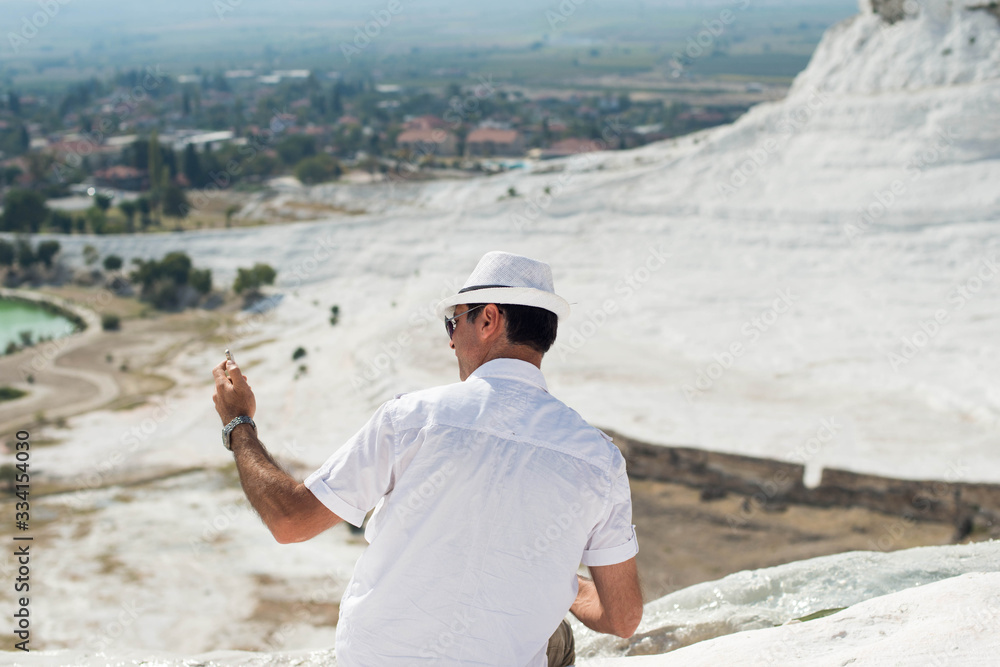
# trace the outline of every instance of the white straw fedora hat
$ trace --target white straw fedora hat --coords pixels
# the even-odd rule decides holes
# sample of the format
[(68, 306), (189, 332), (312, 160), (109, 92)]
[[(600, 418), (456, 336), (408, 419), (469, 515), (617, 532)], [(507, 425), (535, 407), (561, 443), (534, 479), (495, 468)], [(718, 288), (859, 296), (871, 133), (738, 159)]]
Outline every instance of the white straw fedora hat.
[(490, 303), (532, 306), (549, 310), (562, 319), (570, 314), (570, 305), (566, 300), (555, 294), (551, 269), (548, 264), (522, 256), (494, 250), (483, 256), (459, 293), (439, 301), (436, 308), (439, 317), (453, 316), (455, 305), (473, 303)]

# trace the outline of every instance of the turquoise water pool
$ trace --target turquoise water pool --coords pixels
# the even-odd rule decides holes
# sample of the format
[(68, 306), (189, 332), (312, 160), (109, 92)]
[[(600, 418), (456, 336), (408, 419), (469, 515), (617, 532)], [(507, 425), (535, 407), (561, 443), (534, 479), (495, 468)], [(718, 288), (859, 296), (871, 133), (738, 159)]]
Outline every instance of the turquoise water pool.
[(11, 341), (22, 346), (21, 331), (31, 331), (31, 341), (36, 343), (43, 338), (58, 338), (69, 334), (75, 331), (77, 327), (73, 322), (62, 316), (30, 303), (0, 298), (0, 355), (4, 352)]

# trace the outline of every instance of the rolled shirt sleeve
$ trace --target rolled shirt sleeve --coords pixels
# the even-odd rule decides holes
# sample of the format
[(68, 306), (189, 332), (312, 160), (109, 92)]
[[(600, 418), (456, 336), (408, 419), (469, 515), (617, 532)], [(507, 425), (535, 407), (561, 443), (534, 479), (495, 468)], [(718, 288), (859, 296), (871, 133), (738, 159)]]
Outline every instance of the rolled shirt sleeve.
[(342, 519), (357, 527), (361, 526), (366, 515), (393, 486), (395, 458), (395, 432), (391, 416), (391, 400), (380, 406), (365, 425), (339, 449), (331, 455), (323, 465), (304, 480), (304, 485), (329, 509)]
[(619, 454), (605, 514), (592, 531), (582, 557), (582, 563), (587, 566), (601, 566), (617, 564), (628, 560), (638, 553), (638, 544), (634, 526), (632, 522), (632, 507), (628, 477), (626, 472), (624, 458)]

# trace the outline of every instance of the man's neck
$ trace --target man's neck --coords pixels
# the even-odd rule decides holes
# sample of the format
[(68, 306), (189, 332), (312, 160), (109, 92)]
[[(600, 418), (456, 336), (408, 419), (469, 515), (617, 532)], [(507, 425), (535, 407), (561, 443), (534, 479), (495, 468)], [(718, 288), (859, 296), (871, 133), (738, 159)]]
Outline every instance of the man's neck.
[(491, 348), (479, 365), (480, 366), (495, 359), (507, 358), (521, 360), (532, 364), (540, 369), (543, 354), (525, 345), (511, 345), (507, 344), (496, 348)]

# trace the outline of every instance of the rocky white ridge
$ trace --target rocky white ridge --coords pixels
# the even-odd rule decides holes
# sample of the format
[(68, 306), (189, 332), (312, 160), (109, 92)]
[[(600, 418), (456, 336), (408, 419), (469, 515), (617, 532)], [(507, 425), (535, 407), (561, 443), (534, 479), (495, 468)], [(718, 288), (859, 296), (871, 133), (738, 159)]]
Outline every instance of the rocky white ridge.
[[(994, 631), (1000, 621), (1000, 541), (960, 546), (924, 548), (888, 553), (854, 552), (741, 573), (686, 589), (647, 604), (643, 621), (634, 639), (625, 642), (588, 632), (576, 622), (577, 664), (595, 667), (649, 667), (795, 664), (808, 658), (810, 665), (896, 665), (900, 664), (991, 665), (1000, 648), (1000, 635)], [(256, 665), (260, 667), (317, 667), (337, 664), (332, 650), (261, 653), (222, 651), (187, 656), (161, 651), (118, 649), (112, 655), (78, 650), (0, 654), (0, 664), (57, 667), (142, 664), (157, 667)], [(825, 617), (795, 623), (794, 619), (842, 607), (846, 609)], [(686, 635), (688, 646), (676, 650), (678, 637)], [(622, 657), (628, 649), (633, 657)]]

